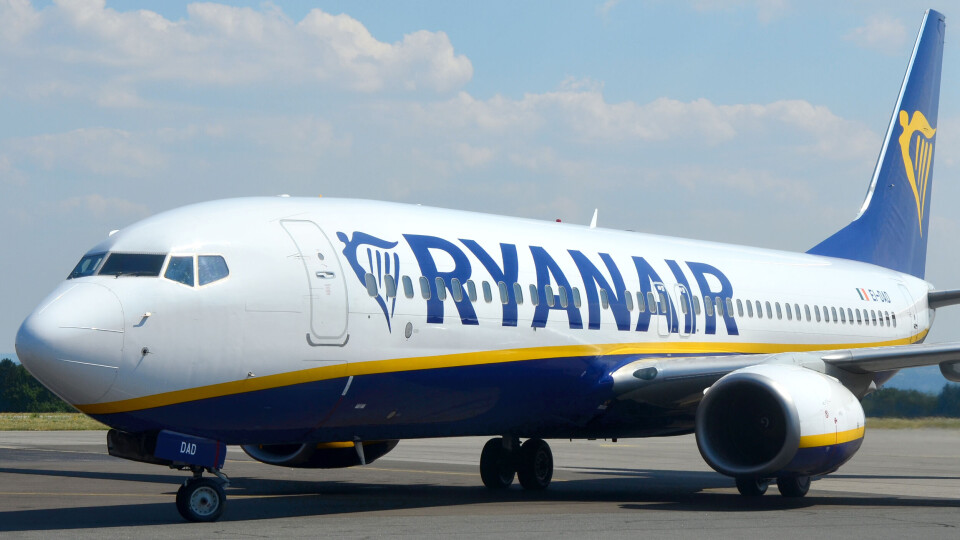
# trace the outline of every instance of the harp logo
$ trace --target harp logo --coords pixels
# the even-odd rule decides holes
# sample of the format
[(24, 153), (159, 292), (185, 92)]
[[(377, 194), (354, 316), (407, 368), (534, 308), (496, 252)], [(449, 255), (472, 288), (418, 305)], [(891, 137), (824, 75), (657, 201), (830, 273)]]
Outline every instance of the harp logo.
[[(388, 327), (388, 331), (392, 331), (391, 321), (396, 305), (396, 295), (387, 294), (387, 276), (399, 276), (400, 263), (398, 254), (392, 250), (399, 243), (384, 240), (362, 232), (354, 232), (351, 240), (344, 232), (337, 232), (337, 237), (345, 245), (342, 251), (359, 281), (370, 291), (371, 287), (377, 292), (373, 297), (383, 314)], [(373, 283), (368, 284), (368, 279), (372, 279)]]
[(910, 183), (916, 202), (920, 232), (922, 237), (922, 228), (926, 197), (933, 157), (935, 128), (931, 127), (923, 114), (919, 111), (914, 111), (912, 118), (905, 110), (900, 110), (899, 115), (899, 122), (903, 129), (899, 142), (907, 177)]

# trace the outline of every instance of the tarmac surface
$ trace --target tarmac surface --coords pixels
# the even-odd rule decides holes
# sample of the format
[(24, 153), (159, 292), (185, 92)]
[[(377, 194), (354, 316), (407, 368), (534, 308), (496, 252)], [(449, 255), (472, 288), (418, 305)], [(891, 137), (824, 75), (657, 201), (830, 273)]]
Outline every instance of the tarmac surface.
[(944, 430), (869, 430), (861, 451), (836, 473), (815, 482), (805, 499), (780, 498), (774, 484), (762, 498), (748, 499), (738, 496), (732, 480), (710, 470), (700, 457), (693, 437), (608, 441), (550, 441), (556, 464), (553, 484), (543, 493), (524, 492), (518, 485), (503, 493), (483, 489), (477, 468), (483, 438), (402, 441), (393, 452), (369, 466), (337, 470), (286, 469), (257, 463), (232, 446), (224, 470), (232, 478), (225, 513), (217, 524), (184, 523), (174, 505), (176, 490), (187, 474), (156, 466), (117, 459), (106, 455), (105, 432), (0, 432), (0, 537), (134, 538), (265, 537), (566, 538), (602, 537), (707, 538), (773, 537), (778, 538), (960, 538), (960, 431)]

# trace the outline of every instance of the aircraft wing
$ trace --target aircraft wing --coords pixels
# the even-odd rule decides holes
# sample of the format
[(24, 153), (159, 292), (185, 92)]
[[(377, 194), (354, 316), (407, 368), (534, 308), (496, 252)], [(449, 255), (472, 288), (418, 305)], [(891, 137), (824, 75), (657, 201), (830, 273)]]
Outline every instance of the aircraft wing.
[(956, 374), (960, 379), (960, 342), (945, 343), (853, 349), (827, 352), (821, 358), (824, 362), (853, 373), (870, 373), (930, 365), (939, 364), (945, 377), (952, 380), (951, 375)]
[(719, 356), (656, 358), (645, 358), (627, 363), (612, 373), (615, 393), (620, 400), (643, 395), (643, 400), (674, 407), (694, 404), (702, 398), (703, 391), (729, 372), (753, 365), (768, 363), (789, 363), (802, 365), (822, 362), (853, 373), (862, 374), (938, 364), (944, 376), (951, 381), (960, 382), (960, 341), (951, 343), (923, 344), (809, 352), (764, 354), (739, 354)]

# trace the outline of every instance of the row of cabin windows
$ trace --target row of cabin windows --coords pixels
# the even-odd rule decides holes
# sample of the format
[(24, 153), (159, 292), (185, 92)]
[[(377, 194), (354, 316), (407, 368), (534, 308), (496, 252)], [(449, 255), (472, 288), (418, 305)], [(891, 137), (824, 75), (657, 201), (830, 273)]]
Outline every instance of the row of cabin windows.
[[(792, 304), (785, 302), (782, 307), (779, 301), (772, 304), (768, 300), (762, 304), (759, 300), (753, 301), (736, 299), (738, 316), (743, 317), (745, 304), (747, 317), (753, 318), (755, 313), (757, 318), (763, 318), (765, 313), (767, 319), (772, 319), (775, 313), (778, 320), (783, 319), (801, 321), (832, 322), (836, 323), (893, 327), (897, 326), (896, 314), (888, 311), (813, 305), (812, 311), (810, 305), (804, 304), (802, 313), (799, 303)], [(732, 313), (731, 299), (727, 298), (726, 302), (728, 309)]]
[[(802, 321), (805, 317), (806, 321), (847, 323), (852, 324), (897, 327), (896, 315), (887, 311), (822, 306), (804, 304), (803, 315), (799, 303), (766, 302), (736, 299), (736, 312), (739, 317), (759, 318), (782, 319)], [(667, 314), (668, 299), (663, 291), (636, 292), (635, 296), (629, 291), (624, 291), (623, 298), (628, 311), (645, 312), (648, 306), (652, 313)], [(552, 285), (545, 285), (544, 289), (546, 304), (552, 308), (559, 299), (559, 306), (566, 309), (571, 301), (574, 307), (580, 308), (582, 304), (580, 292), (577, 287), (572, 287), (569, 292), (564, 286), (556, 286), (556, 297)], [(734, 315), (734, 300), (730, 298), (703, 296), (703, 309), (708, 316), (723, 316), (725, 310), (730, 315)], [(478, 291), (473, 279), (462, 284), (456, 277), (449, 282), (452, 300), (462, 302), (465, 293), (471, 302), (478, 301)], [(518, 283), (508, 284), (501, 281), (496, 283), (499, 300), (503, 305), (510, 302), (510, 287), (518, 305), (524, 302), (524, 287)], [(690, 296), (682, 290), (679, 303), (682, 314), (687, 314), (691, 303), (696, 315), (702, 314), (700, 296)], [(396, 297), (399, 291), (395, 277), (387, 273), (384, 277), (387, 298)], [(370, 297), (378, 296), (379, 288), (376, 277), (368, 272), (365, 276), (365, 284)], [(413, 298), (415, 294), (412, 279), (404, 274), (400, 282), (405, 298)], [(421, 297), (426, 300), (431, 299), (432, 295), (429, 279), (421, 275), (419, 283)], [(493, 303), (494, 293), (490, 282), (481, 281), (481, 292), (486, 303)], [(442, 277), (436, 277), (435, 284), (439, 301), (447, 298), (447, 285)], [(540, 296), (536, 285), (531, 284), (528, 288), (532, 305), (538, 305)], [(602, 287), (599, 291), (600, 302), (603, 309), (609, 309), (608, 292)]]
[[(524, 304), (524, 286), (518, 283), (507, 284), (501, 280), (494, 285), (484, 280), (480, 284), (480, 291), (486, 303), (494, 302), (495, 293), (502, 305), (510, 303), (511, 290), (517, 304)], [(629, 311), (637, 310), (643, 313), (649, 305), (652, 312), (665, 314), (667, 310), (667, 300), (663, 292), (636, 293), (636, 304), (630, 291), (624, 291), (624, 301)], [(551, 307), (558, 303), (560, 307), (567, 308), (570, 304), (579, 309), (582, 305), (581, 293), (577, 287), (572, 287), (568, 290), (563, 286), (544, 285), (544, 294), (547, 305)], [(472, 279), (462, 283), (456, 278), (452, 278), (449, 284), (450, 294), (454, 301), (459, 302), (466, 296), (472, 302), (476, 302), (478, 298), (477, 286)], [(387, 274), (383, 276), (387, 299), (398, 295), (398, 285), (394, 276)], [(405, 298), (413, 298), (415, 294), (412, 279), (404, 274), (399, 283)], [(428, 277), (422, 276), (418, 279), (421, 297), (426, 300), (430, 300), (433, 295)], [(379, 289), (376, 276), (368, 272), (365, 276), (365, 285), (370, 296), (377, 296)], [(447, 284), (442, 277), (437, 277), (435, 283), (438, 299), (445, 300), (447, 296)], [(540, 296), (536, 285), (531, 284), (528, 288), (530, 301), (535, 306), (539, 304)], [(609, 307), (608, 291), (601, 288), (599, 292), (600, 302), (604, 310)]]

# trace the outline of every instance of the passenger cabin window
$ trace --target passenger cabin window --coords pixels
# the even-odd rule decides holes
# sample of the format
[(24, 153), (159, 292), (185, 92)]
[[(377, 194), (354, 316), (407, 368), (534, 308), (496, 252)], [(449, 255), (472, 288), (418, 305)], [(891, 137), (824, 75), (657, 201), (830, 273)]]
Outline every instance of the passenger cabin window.
[(762, 319), (763, 317), (762, 307), (761, 303), (758, 299), (756, 302), (755, 300), (755, 305), (756, 309), (757, 317)]
[(435, 283), (437, 291), (437, 298), (442, 301), (446, 299), (447, 295), (446, 293), (447, 289), (443, 278), (439, 276), (435, 278)]
[(560, 302), (560, 305), (563, 309), (568, 307), (568, 296), (566, 288), (563, 286), (558, 286), (558, 290)]
[(732, 299), (728, 297), (726, 299), (725, 297), (725, 302), (727, 313), (730, 317), (734, 315)]
[(81, 260), (69, 275), (67, 279), (71, 279), (93, 275), (105, 257), (107, 253), (96, 253), (83, 256)]
[(811, 321), (811, 314), (810, 309), (808, 304), (805, 304), (804, 308), (806, 321), (809, 322)]
[(376, 297), (378, 294), (378, 289), (376, 281), (376, 277), (371, 273), (367, 272), (364, 277), (366, 289), (370, 297)]
[(791, 307), (789, 303), (785, 303), (784, 306), (787, 319), (788, 320), (793, 320)]
[(161, 269), (166, 258), (166, 254), (109, 253), (99, 272), (99, 275), (125, 276), (142, 277), (159, 277)]
[(188, 286), (193, 288), (194, 282), (194, 260), (193, 256), (171, 256), (164, 275), (165, 278)]
[(402, 278), (402, 283), (405, 297), (409, 299), (413, 298), (414, 294), (411, 277), (404, 275)]
[(532, 284), (528, 286), (531, 300), (531, 303), (535, 306), (539, 305), (539, 296), (537, 286)]
[(655, 295), (652, 291), (647, 291), (647, 304), (649, 307), (650, 313), (657, 313), (658, 311), (657, 303)]
[(896, 316), (895, 313), (892, 313), (891, 316), (892, 323), (894, 328), (898, 327), (897, 326)]
[(754, 314), (753, 308), (753, 304), (750, 300), (746, 301), (746, 307), (747, 315), (749, 318), (753, 318)]
[(744, 309), (743, 304), (741, 299), (737, 299), (736, 301), (737, 307), (737, 312), (739, 317), (743, 317), (744, 315)]
[(607, 291), (605, 289), (601, 288), (599, 292), (600, 300), (602, 309), (606, 309), (609, 307), (609, 303)]
[[(628, 311), (633, 311), (634, 307), (633, 299), (633, 295), (628, 291), (624, 291), (624, 295), (626, 306)], [(681, 303), (685, 305), (685, 301), (682, 293)], [(562, 307), (566, 307), (564, 302), (561, 302)], [(563, 287), (560, 287), (562, 293)], [(561, 299), (564, 297), (561, 293)]]
[(394, 277), (387, 273), (384, 277), (384, 282), (386, 286), (386, 294), (387, 298), (392, 298), (397, 296), (397, 290), (396, 281)]
[(715, 303), (716, 311), (718, 317), (723, 316), (723, 304), (720, 297), (716, 297), (715, 299)]
[(546, 303), (548, 307), (554, 307), (555, 301), (555, 297), (551, 285), (548, 284), (544, 286), (544, 290), (546, 299)]
[(777, 318), (778, 320), (782, 320), (782, 315), (781, 306), (779, 302), (775, 302), (775, 307)]
[(644, 296), (641, 290), (636, 293), (636, 303), (638, 312), (645, 312), (646, 309), (645, 306)]
[(461, 302), (463, 299), (463, 293), (462, 288), (460, 282), (458, 278), (452, 278), (450, 284), (452, 297), (455, 302)]
[(218, 281), (228, 276), (229, 272), (227, 265), (223, 257), (218, 255), (200, 255), (198, 258), (198, 281), (201, 286)]
[(523, 290), (522, 286), (518, 283), (513, 283), (513, 287), (515, 299), (518, 305), (523, 305)]
[(703, 300), (706, 316), (710, 317), (714, 316), (714, 310), (712, 298), (708, 296), (704, 296)]
[(477, 293), (475, 283), (471, 280), (467, 280), (466, 284), (467, 294), (471, 302), (477, 302)]
[(693, 296), (693, 298), (694, 310), (696, 315), (700, 315), (701, 311), (700, 298), (699, 296)]
[(421, 295), (424, 300), (430, 300), (432, 296), (430, 285), (428, 278), (424, 276), (420, 276), (419, 280), (421, 291)]
[(486, 281), (482, 281), (482, 289), (484, 301), (488, 303), (491, 303), (493, 299), (492, 290), (490, 284)]
[(500, 298), (501, 303), (505, 305), (509, 303), (509, 293), (508, 288), (505, 282), (499, 280), (498, 286)]
[(766, 308), (766, 317), (771, 320), (773, 316), (772, 311), (772, 307), (770, 302), (766, 300), (765, 304)]
[(572, 290), (574, 305), (578, 310), (581, 306), (581, 298), (580, 293), (578, 288), (574, 287), (570, 290)]

